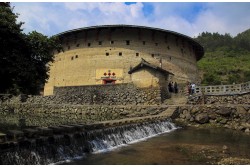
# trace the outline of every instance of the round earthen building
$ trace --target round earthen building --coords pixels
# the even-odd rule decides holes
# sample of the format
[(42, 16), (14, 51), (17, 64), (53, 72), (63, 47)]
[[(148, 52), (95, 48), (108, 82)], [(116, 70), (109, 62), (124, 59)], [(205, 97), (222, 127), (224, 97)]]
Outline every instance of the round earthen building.
[(48, 82), (45, 84), (44, 95), (52, 95), (55, 87), (77, 86), (107, 84), (132, 83), (138, 87), (146, 87), (167, 86), (167, 82), (174, 81), (181, 83), (191, 82), (198, 80), (197, 61), (204, 55), (204, 50), (202, 46), (191, 38), (185, 35), (171, 31), (150, 27), (127, 25), (104, 25), (100, 26), (87, 27), (64, 32), (57, 35), (62, 43), (63, 51), (54, 53), (55, 57), (55, 61), (51, 64)]

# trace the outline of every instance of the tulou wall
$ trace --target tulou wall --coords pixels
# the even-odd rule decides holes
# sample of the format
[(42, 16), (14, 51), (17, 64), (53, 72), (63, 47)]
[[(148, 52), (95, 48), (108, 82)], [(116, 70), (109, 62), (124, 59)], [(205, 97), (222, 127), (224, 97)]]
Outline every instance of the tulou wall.
[[(187, 81), (195, 81), (199, 80), (196, 62), (199, 58), (203, 56), (203, 48), (189, 37), (174, 32), (146, 27), (118, 25), (116, 26), (104, 26), (90, 27), (69, 31), (57, 35), (61, 39), (64, 50), (63, 52), (54, 52), (55, 58), (55, 62), (51, 64), (50, 73), (49, 72), (50, 77), (44, 88), (44, 95), (52, 95), (55, 87), (90, 85), (96, 85), (103, 84), (103, 80), (107, 77), (110, 72), (110, 77), (117, 83), (129, 83), (134, 82), (132, 75), (127, 73), (129, 70), (139, 64), (142, 58), (154, 65), (159, 66), (168, 71), (174, 74), (174, 78), (168, 79), (184, 83)], [(144, 85), (155, 86), (152, 82), (156, 76), (150, 75), (147, 80), (144, 81)], [(135, 78), (135, 82), (144, 77), (141, 74), (141, 78), (137, 76)]]

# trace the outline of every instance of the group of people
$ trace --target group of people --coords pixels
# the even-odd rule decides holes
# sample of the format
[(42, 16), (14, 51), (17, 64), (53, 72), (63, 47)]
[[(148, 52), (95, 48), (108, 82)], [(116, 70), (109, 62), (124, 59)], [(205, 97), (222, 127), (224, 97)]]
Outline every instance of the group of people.
[(169, 92), (172, 93), (178, 93), (178, 87), (177, 82), (172, 83), (174, 82), (169, 82), (168, 87)]
[[(169, 92), (172, 93), (178, 93), (179, 90), (177, 89), (179, 89), (177, 83), (178, 82), (169, 82), (168, 87)], [(195, 92), (195, 87), (196, 87), (195, 83), (192, 83), (188, 82), (187, 85), (188, 93), (189, 95), (193, 95)]]

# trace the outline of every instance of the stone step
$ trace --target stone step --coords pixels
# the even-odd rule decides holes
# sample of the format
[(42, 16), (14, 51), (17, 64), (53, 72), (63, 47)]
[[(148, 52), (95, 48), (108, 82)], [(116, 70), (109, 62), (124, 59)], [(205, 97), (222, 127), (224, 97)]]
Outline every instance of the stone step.
[(40, 132), (36, 129), (25, 129), (23, 130), (25, 137), (32, 138), (38, 137), (39, 133)]
[(71, 124), (69, 125), (75, 127), (76, 131), (80, 131), (80, 132), (85, 130), (84, 125), (82, 124)]
[(170, 107), (168, 108), (166, 108), (168, 109), (164, 111), (159, 115), (162, 115), (170, 117), (176, 109), (178, 107)]
[(53, 134), (53, 130), (46, 127), (40, 127), (36, 128), (38, 129), (40, 135), (43, 136), (52, 136)]
[(77, 129), (73, 126), (67, 125), (62, 125), (58, 126), (64, 128), (64, 132), (69, 133), (75, 132), (76, 130)]
[(24, 135), (24, 132), (17, 130), (10, 130), (7, 132), (7, 136), (11, 138), (11, 140), (15, 140), (14, 141), (23, 139)]
[(7, 141), (7, 135), (1, 132), (0, 133), (0, 143), (3, 143)]
[(63, 134), (64, 132), (64, 128), (62, 127), (55, 126), (51, 126), (47, 128), (52, 129), (54, 134)]

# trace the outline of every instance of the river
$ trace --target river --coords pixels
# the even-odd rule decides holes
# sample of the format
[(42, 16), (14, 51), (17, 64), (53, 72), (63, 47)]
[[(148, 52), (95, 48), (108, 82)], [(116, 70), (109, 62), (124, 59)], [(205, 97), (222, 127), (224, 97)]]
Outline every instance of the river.
[(198, 164), (202, 165), (209, 164), (215, 164), (224, 159), (235, 161), (239, 159), (250, 159), (249, 151), (250, 149), (250, 135), (236, 132), (232, 130), (221, 128), (214, 128), (204, 129), (188, 127), (176, 130), (169, 133), (162, 134), (152, 138), (108, 151), (99, 153), (89, 154), (79, 159), (62, 163), (62, 164), (81, 165), (79, 164), (86, 165), (153, 165), (157, 164), (166, 165), (185, 165)]

